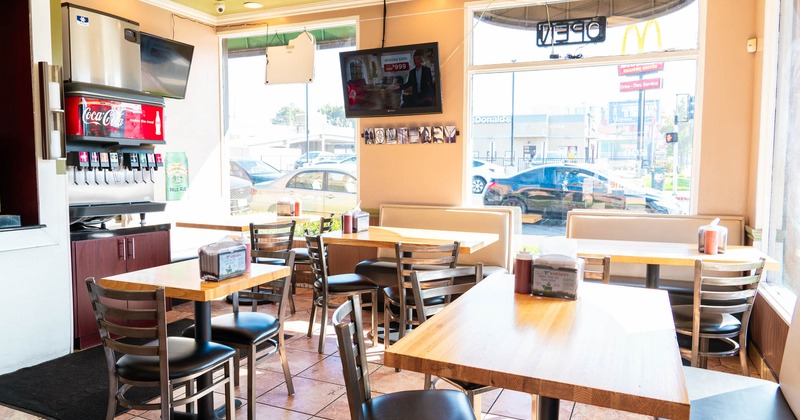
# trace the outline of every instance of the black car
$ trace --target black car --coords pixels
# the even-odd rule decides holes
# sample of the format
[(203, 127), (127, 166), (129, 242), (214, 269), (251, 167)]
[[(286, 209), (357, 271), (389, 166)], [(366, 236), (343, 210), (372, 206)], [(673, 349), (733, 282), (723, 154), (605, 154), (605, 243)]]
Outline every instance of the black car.
[(487, 186), (484, 201), (485, 205), (519, 206), (523, 213), (537, 213), (552, 219), (564, 219), (568, 210), (584, 208), (637, 210), (654, 213), (681, 214), (681, 209), (674, 197), (657, 190), (634, 186), (589, 167), (565, 164), (550, 164), (540, 166), (506, 177), (496, 178)]

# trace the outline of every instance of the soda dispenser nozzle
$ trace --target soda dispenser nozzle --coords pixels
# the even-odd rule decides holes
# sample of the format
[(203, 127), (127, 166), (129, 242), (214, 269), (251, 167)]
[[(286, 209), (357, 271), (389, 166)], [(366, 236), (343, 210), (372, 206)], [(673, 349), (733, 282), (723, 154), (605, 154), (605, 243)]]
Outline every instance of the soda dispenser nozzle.
[(144, 173), (148, 166), (147, 161), (147, 154), (145, 153), (138, 153), (139, 157), (140, 171), (141, 179), (142, 183), (145, 183)]
[(100, 167), (103, 172), (103, 178), (106, 185), (110, 184), (109, 183), (107, 177), (107, 172), (111, 167), (110, 162), (109, 153), (105, 152), (99, 152)]
[(97, 173), (100, 166), (100, 160), (98, 152), (90, 152), (89, 167), (92, 170), (95, 184), (99, 185), (97, 177)]
[[(88, 167), (89, 163), (88, 152), (83, 152), (72, 151), (67, 153), (67, 165), (73, 167), (73, 183), (78, 186), (77, 173), (79, 169), (83, 172), (83, 168)], [(86, 180), (85, 173), (83, 178)]]
[[(140, 166), (139, 158), (137, 153), (123, 153), (123, 164), (126, 169), (133, 171), (134, 169), (139, 170)], [(138, 181), (136, 179), (135, 173), (132, 173), (133, 182), (138, 184)], [(126, 183), (130, 183), (127, 180), (126, 178)]]
[(116, 169), (120, 167), (120, 162), (118, 153), (114, 152), (111, 152), (107, 155), (109, 155), (109, 161), (110, 167), (112, 171), (112, 175), (114, 179), (114, 182), (116, 185), (117, 181), (117, 173)]
[(155, 182), (153, 178), (153, 172), (154, 168), (156, 168), (155, 156), (153, 153), (149, 153), (146, 155), (147, 159), (147, 166), (149, 171), (150, 179), (151, 183), (155, 183)]

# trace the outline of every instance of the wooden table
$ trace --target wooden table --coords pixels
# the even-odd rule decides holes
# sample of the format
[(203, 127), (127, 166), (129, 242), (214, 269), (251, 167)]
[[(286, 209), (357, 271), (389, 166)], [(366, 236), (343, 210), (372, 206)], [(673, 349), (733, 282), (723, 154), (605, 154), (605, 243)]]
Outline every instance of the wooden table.
[(314, 220), (318, 221), (320, 217), (311, 215), (291, 216), (279, 216), (269, 213), (261, 213), (257, 214), (253, 214), (233, 216), (225, 216), (218, 218), (208, 218), (193, 220), (188, 219), (174, 223), (176, 227), (216, 230), (247, 233), (249, 230), (250, 223), (261, 224), (294, 220), (298, 223), (304, 223)]
[[(122, 290), (153, 290), (159, 286), (164, 286), (166, 296), (194, 301), (195, 338), (198, 342), (207, 343), (211, 338), (211, 316), (210, 301), (224, 297), (229, 294), (288, 276), (291, 271), (287, 266), (260, 264), (252, 264), (250, 273), (218, 282), (202, 281), (200, 277), (199, 260), (194, 259), (103, 278), (98, 282), (104, 287)], [(215, 418), (213, 407), (213, 397), (210, 395), (199, 400), (197, 415), (201, 418)], [(199, 378), (200, 386), (208, 386), (211, 382), (210, 373), (207, 377)]]
[(780, 264), (775, 260), (754, 247), (748, 246), (728, 246), (724, 254), (709, 255), (698, 253), (697, 244), (636, 241), (604, 240), (590, 239), (574, 239), (577, 241), (578, 257), (597, 257), (610, 256), (612, 263), (624, 263), (647, 264), (646, 287), (651, 288), (658, 288), (660, 267), (662, 265), (693, 267), (696, 259), (724, 263), (746, 262), (756, 260), (762, 257), (766, 258), (766, 270), (780, 270)]
[(672, 419), (689, 419), (690, 407), (668, 297), (666, 291), (589, 283), (583, 284), (577, 301), (513, 294), (513, 274), (493, 274), (388, 349), (384, 355), (384, 365), (538, 395), (538, 418), (553, 419), (558, 417), (559, 399)]
[(383, 248), (394, 248), (396, 243), (420, 244), (435, 245), (451, 243), (456, 240), (460, 242), (459, 254), (471, 254), (498, 240), (500, 235), (489, 233), (463, 232), (459, 231), (420, 229), (380, 226), (370, 226), (368, 230), (356, 233), (345, 234), (342, 230), (329, 232), (322, 235), (325, 243), (330, 244), (350, 245)]

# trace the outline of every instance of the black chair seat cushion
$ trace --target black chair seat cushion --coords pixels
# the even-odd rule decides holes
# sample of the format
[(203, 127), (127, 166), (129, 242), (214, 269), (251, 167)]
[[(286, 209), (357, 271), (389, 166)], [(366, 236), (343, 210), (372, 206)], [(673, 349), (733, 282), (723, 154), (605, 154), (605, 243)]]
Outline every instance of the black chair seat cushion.
[[(327, 277), (328, 281), (328, 291), (333, 293), (344, 292), (351, 292), (368, 289), (378, 289), (377, 285), (371, 281), (371, 279), (365, 276), (357, 274), (350, 273), (348, 274), (340, 274)], [(313, 285), (315, 289), (320, 290), (322, 289), (322, 280), (316, 280)]]
[(308, 248), (292, 248), (293, 251), (295, 251), (295, 263), (300, 262), (306, 262), (310, 261), (309, 253), (308, 252)]
[[(397, 267), (395, 259), (385, 258), (377, 258), (375, 259), (365, 260), (358, 263), (355, 268), (355, 273), (368, 277), (376, 284), (382, 287), (388, 287), (397, 285)], [(483, 268), (483, 273), (484, 279), (495, 272), (505, 273), (509, 273), (504, 267), (485, 265)], [(467, 276), (462, 280), (456, 277), (456, 283), (471, 281), (474, 277)], [(422, 265), (418, 268), (422, 270), (433, 268), (437, 269), (441, 267), (427, 267)]]
[[(400, 301), (401, 296), (400, 296), (398, 287), (394, 286), (395, 287), (387, 287), (383, 289), (385, 297), (389, 299), (393, 304), (398, 305)], [(443, 304), (445, 301), (444, 297), (440, 296), (429, 298), (424, 300), (425, 305), (434, 305)], [(407, 291), (406, 296), (406, 305), (415, 305), (415, 301), (412, 292)]]
[(413, 419), (415, 420), (434, 419), (438, 420), (443, 419), (453, 420), (468, 419), (475, 419), (473, 412), (466, 394), (453, 390), (415, 390), (397, 392), (381, 395), (371, 399), (362, 404), (362, 419), (401, 420)]
[[(741, 324), (740, 320), (729, 314), (702, 314), (700, 321), (700, 333), (720, 334), (733, 333), (739, 331)], [(672, 307), (673, 316), (676, 328), (687, 330), (692, 330), (693, 317), (692, 315), (693, 309), (692, 305), (677, 305)]]
[(257, 257), (256, 259), (256, 263), (262, 264), (279, 265), (284, 265), (286, 261), (284, 260), (286, 259), (279, 258), (275, 258)]
[[(235, 350), (230, 347), (221, 344), (210, 342), (201, 347), (193, 338), (179, 337), (167, 337), (169, 364), (169, 375), (171, 380), (193, 374), (220, 363), (226, 359), (234, 356)], [(120, 376), (129, 380), (140, 381), (158, 381), (160, 377), (159, 359), (155, 356), (124, 355), (116, 362), (117, 372)]]
[[(211, 320), (212, 340), (219, 342), (236, 344), (241, 345), (249, 345), (260, 342), (265, 339), (272, 337), (278, 332), (280, 325), (279, 321), (273, 316), (268, 314), (257, 312), (243, 312), (241, 311), (237, 314), (231, 313), (213, 317)], [(189, 337), (195, 337), (194, 325), (184, 330), (183, 335)]]
[(690, 401), (690, 418), (695, 419), (743, 420), (760, 419), (792, 419), (796, 418), (781, 392), (778, 384), (770, 381), (738, 375), (698, 368), (684, 367), (684, 374)]

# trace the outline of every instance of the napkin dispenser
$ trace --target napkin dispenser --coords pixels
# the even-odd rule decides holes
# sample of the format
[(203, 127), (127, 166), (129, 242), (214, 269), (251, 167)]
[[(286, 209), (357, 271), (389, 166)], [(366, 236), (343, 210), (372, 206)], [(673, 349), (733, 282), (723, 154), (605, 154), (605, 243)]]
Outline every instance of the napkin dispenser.
[(198, 250), (201, 279), (209, 281), (219, 281), (242, 275), (246, 273), (246, 247), (244, 244), (232, 241), (222, 241), (203, 246)]
[(575, 300), (578, 294), (578, 290), (583, 280), (584, 260), (580, 258), (574, 258), (564, 255), (551, 254), (544, 255), (534, 260), (532, 268), (532, 281), (531, 294), (535, 295), (564, 298)]
[(281, 200), (276, 203), (276, 212), (278, 216), (294, 216), (294, 202), (286, 200)]
[(356, 208), (352, 215), (353, 232), (359, 232), (368, 230), (369, 226), (369, 213)]

